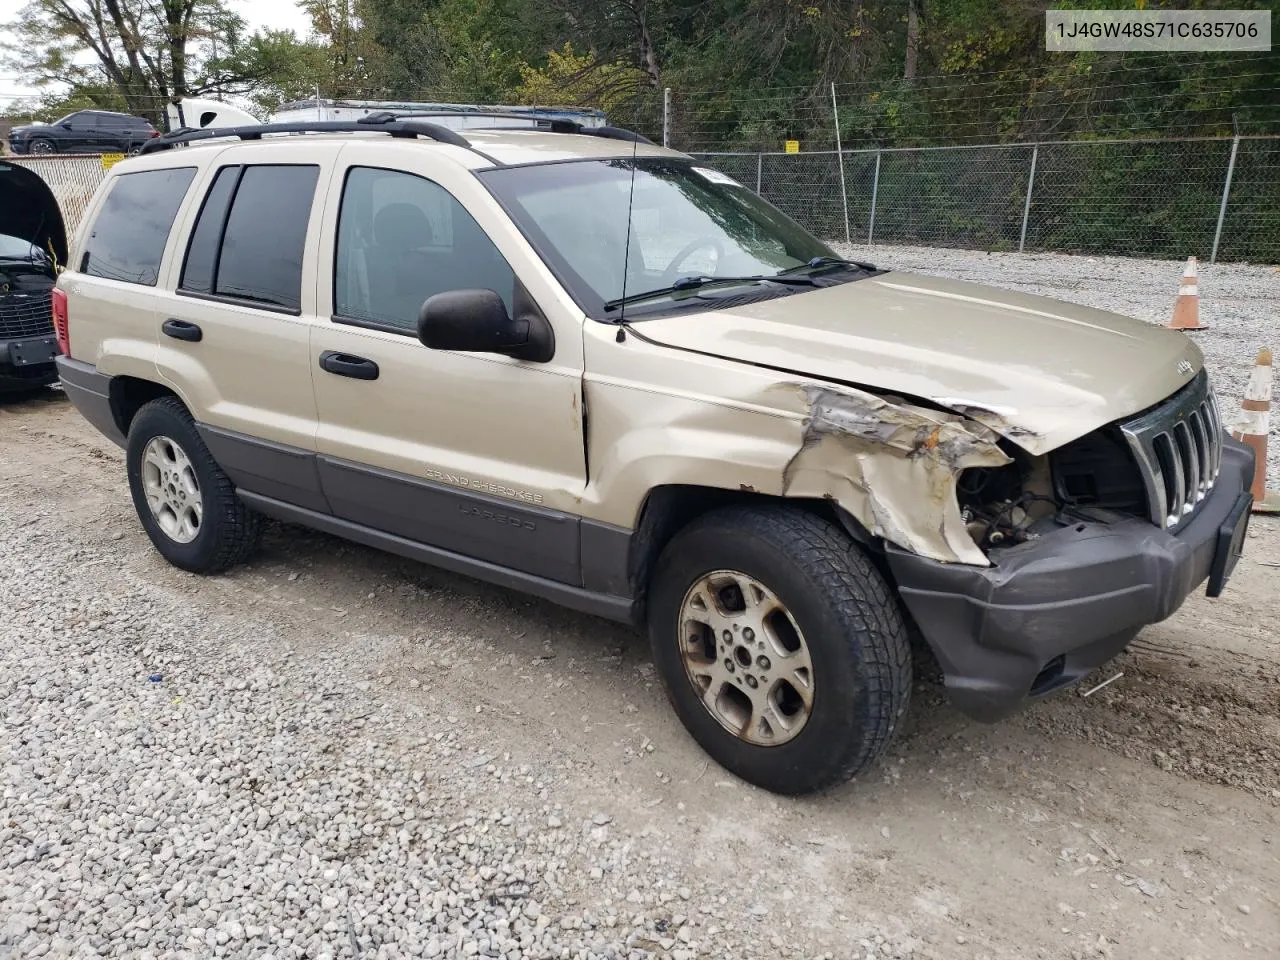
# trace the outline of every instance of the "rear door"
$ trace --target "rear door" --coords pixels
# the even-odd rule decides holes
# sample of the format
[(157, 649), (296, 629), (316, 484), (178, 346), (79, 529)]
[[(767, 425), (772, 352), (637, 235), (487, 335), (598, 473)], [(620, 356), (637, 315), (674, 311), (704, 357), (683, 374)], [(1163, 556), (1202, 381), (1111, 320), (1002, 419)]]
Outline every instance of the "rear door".
[(136, 118), (122, 115), (108, 114), (102, 114), (100, 146), (103, 151), (110, 152), (122, 152), (127, 153), (138, 136), (137, 130), (142, 121)]
[(337, 146), (313, 140), (309, 143), (252, 144), (226, 149), (208, 169), (201, 185), (204, 200), (192, 205), (183, 227), (185, 254), (174, 265), (163, 315), (158, 317), (160, 342), (157, 364), (161, 377), (173, 386), (191, 410), (212, 453), (238, 487), (311, 508), (324, 509), (314, 464), (316, 417), (309, 359), (309, 329), (315, 318), (316, 245), (311, 238)]
[(112, 174), (95, 209), (89, 212), (62, 287), (67, 291), (71, 331), (71, 357), (95, 365), (100, 373), (154, 380), (157, 338), (156, 319), (164, 299), (163, 280), (169, 267), (181, 254), (173, 228), (186, 201), (196, 192), (199, 170), (194, 162), (189, 166), (167, 166)]
[(115, 117), (110, 114), (94, 111), (84, 111), (85, 124), (83, 137), (86, 149), (91, 152), (108, 152), (116, 150), (116, 138), (119, 132), (118, 128), (114, 124)]
[[(317, 401), (319, 466), (327, 499), (337, 516), (414, 540), (566, 583), (581, 584), (578, 519), (573, 513), (586, 481), (581, 395), (583, 319), (472, 173), (429, 146), (368, 141), (345, 145), (329, 192), (331, 199), (321, 231), (321, 262), (334, 271), (322, 279), (318, 295), (324, 314), (313, 329), (310, 354)], [(537, 309), (553, 324), (556, 346), (553, 360), (543, 364), (491, 353), (457, 353), (427, 349), (415, 336), (419, 306), (432, 294), (469, 287), (498, 291), (511, 310)], [(345, 375), (325, 368), (324, 357), (335, 352), (360, 365)]]

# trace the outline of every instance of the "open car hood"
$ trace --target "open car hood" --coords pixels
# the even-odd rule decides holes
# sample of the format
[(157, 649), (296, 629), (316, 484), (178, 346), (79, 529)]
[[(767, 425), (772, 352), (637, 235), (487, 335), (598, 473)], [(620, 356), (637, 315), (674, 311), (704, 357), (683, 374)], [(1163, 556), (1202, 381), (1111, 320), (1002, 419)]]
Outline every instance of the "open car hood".
[(986, 425), (1034, 455), (1059, 447), (1105, 424), (1150, 407), (1188, 383), (1204, 365), (1201, 352), (1185, 335), (1105, 311), (961, 281), (895, 272), (722, 310), (681, 312), (635, 323), (636, 332), (654, 342), (858, 387), (873, 392), (927, 400)]
[(65, 265), (68, 254), (68, 242), (63, 216), (55, 196), (46, 182), (32, 170), (7, 158), (0, 160), (0, 233), (28, 240), (55, 257), (58, 264)]

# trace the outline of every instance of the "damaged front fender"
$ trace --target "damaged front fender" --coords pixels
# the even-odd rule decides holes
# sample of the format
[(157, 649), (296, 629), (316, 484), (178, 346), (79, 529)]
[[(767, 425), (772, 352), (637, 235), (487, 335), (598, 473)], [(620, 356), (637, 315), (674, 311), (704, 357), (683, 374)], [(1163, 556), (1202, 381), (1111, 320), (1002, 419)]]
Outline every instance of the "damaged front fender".
[(786, 496), (832, 498), (874, 534), (924, 557), (946, 562), (989, 565), (987, 557), (968, 534), (958, 503), (955, 483), (961, 471), (974, 467), (1000, 467), (1012, 460), (998, 445), (998, 435), (989, 428), (965, 418), (905, 403), (896, 403), (862, 391), (809, 384), (784, 384), (783, 388), (799, 393), (808, 409), (801, 446), (784, 468), (783, 491)]

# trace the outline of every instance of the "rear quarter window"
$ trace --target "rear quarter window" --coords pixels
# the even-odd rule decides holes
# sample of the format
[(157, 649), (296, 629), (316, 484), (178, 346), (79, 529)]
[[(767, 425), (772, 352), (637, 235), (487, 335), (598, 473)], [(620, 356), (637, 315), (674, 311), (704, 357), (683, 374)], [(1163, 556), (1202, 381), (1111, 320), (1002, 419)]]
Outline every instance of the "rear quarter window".
[(194, 178), (195, 167), (182, 167), (123, 174), (116, 176), (90, 232), (79, 266), (80, 272), (91, 276), (148, 286), (156, 285), (167, 239), (184, 197)]

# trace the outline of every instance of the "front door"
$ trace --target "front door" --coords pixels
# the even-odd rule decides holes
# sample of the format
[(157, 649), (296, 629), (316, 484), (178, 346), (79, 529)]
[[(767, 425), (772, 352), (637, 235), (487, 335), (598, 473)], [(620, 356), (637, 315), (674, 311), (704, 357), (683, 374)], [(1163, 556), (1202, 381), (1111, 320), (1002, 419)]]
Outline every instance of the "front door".
[[(582, 371), (581, 313), (568, 308), (545, 269), (524, 243), (501, 229), (508, 221), (472, 174), (454, 164), (432, 159), (429, 147), (357, 143), (344, 145), (329, 192), (342, 201), (326, 210), (320, 262), (335, 266), (320, 278), (316, 301), (331, 308), (311, 333), (311, 358), (318, 417), (317, 448), (322, 487), (332, 510), (339, 517), (459, 554), (573, 584), (581, 584), (577, 519), (572, 510), (587, 481), (580, 391)], [(430, 350), (416, 338), (416, 320), (424, 299), (438, 292), (471, 288), (494, 289), (510, 310), (538, 309), (554, 326), (557, 350), (549, 363), (537, 363), (492, 353), (461, 353)]]
[(59, 141), (59, 151), (64, 152), (78, 153), (85, 152), (93, 152), (97, 145), (97, 117), (93, 111), (82, 111), (70, 116), (66, 121), (65, 128), (67, 132)]

